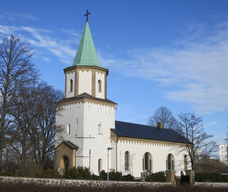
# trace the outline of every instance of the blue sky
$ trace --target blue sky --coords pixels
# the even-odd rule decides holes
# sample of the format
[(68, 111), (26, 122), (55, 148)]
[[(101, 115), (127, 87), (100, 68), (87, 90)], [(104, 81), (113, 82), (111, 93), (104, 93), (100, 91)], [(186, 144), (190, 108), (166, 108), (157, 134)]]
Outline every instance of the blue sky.
[(63, 68), (72, 65), (73, 61), (85, 24), (85, 17), (86, 9), (90, 10), (89, 24), (101, 66), (109, 68), (108, 83), (108, 98), (119, 104), (115, 115), (117, 120), (146, 124), (148, 119), (159, 106), (164, 106), (170, 109), (176, 118), (179, 112), (191, 112), (195, 111), (197, 115), (202, 117), (206, 132), (213, 135), (218, 144), (223, 144), (228, 124), (228, 0), (163, 0), (159, 1), (151, 0), (124, 0), (107, 1), (95, 0), (67, 0), (63, 1), (45, 0), (34, 1), (1, 0), (0, 13), (0, 37), (13, 34), (29, 42), (36, 52), (33, 61), (40, 72), (42, 79), (57, 89), (64, 90), (64, 75)]

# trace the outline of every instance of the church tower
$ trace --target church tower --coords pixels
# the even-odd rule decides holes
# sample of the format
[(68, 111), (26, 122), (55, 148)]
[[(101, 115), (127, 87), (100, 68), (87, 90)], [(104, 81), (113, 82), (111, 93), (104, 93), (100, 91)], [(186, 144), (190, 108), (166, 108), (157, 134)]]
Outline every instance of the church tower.
[(64, 69), (65, 77), (65, 98), (57, 103), (57, 108), (62, 108), (61, 112), (56, 117), (56, 125), (62, 127), (63, 131), (59, 134), (56, 134), (56, 141), (55, 145), (56, 149), (56, 156), (55, 167), (64, 171), (70, 167), (74, 167), (81, 166), (89, 168), (92, 173), (97, 174), (102, 170), (106, 170), (107, 156), (107, 148), (110, 147), (110, 129), (115, 128), (115, 103), (107, 99), (107, 80), (108, 70), (100, 65), (91, 34), (88, 21), (88, 10), (87, 13), (87, 19), (83, 34), (72, 66), (68, 67)]

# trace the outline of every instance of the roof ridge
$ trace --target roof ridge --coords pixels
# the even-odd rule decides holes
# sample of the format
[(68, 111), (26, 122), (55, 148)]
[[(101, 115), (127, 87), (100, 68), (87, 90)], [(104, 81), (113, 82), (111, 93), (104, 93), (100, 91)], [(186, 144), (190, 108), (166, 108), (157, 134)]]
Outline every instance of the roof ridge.
[[(159, 128), (154, 126), (142, 124), (136, 123), (134, 123), (122, 121), (114, 120), (116, 121), (124, 123), (134, 124), (135, 125), (146, 126), (152, 128), (150, 127), (155, 128)], [(161, 128), (164, 129), (171, 130), (175, 131), (175, 130), (167, 128)]]

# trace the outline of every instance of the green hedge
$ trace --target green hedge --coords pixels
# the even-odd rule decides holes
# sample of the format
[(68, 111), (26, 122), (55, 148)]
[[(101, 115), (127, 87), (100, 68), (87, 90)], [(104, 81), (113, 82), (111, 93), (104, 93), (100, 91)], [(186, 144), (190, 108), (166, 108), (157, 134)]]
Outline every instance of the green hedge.
[[(134, 181), (134, 177), (132, 175), (128, 174), (124, 176), (122, 176), (122, 172), (118, 172), (112, 171), (109, 173), (109, 180), (114, 181)], [(107, 174), (103, 169), (100, 173), (100, 176), (101, 180), (107, 180)]]
[[(110, 172), (109, 173), (109, 180), (117, 181), (121, 181), (122, 179), (122, 173), (120, 172), (116, 172), (112, 171)], [(100, 176), (101, 180), (107, 180), (107, 174), (103, 169), (100, 173)]]
[(63, 176), (63, 178), (68, 179), (81, 179), (90, 180), (91, 178), (91, 173), (89, 169), (85, 167), (81, 167), (79, 166), (76, 168), (74, 167), (67, 170), (65, 172)]
[[(101, 171), (99, 176), (91, 173), (89, 169), (85, 167), (81, 167), (79, 165), (76, 169), (75, 167), (69, 169), (64, 172), (63, 176), (62, 177), (56, 169), (48, 169), (43, 171), (39, 171), (35, 172), (37, 178), (57, 178), (74, 179), (93, 180), (107, 180), (107, 173), (103, 170)], [(109, 180), (114, 181), (134, 181), (134, 177), (133, 176), (129, 174), (124, 176), (122, 176), (122, 172), (118, 172), (112, 171), (109, 174)], [(29, 177), (30, 176), (28, 172), (23, 171), (19, 171), (19, 176), (25, 177)], [(15, 174), (8, 172), (0, 172), (0, 175), (9, 176), (15, 176)]]
[(0, 172), (0, 176), (15, 176), (15, 174), (10, 172)]
[(134, 177), (130, 174), (126, 174), (128, 175), (122, 176), (122, 181), (134, 181)]
[(157, 172), (155, 173), (147, 172), (147, 174), (145, 178), (145, 181), (154, 182), (166, 182), (166, 179), (165, 172)]
[(41, 171), (37, 172), (36, 173), (36, 177), (41, 178), (61, 178), (61, 176), (57, 170), (55, 169), (48, 169), (46, 170)]
[(198, 182), (228, 182), (228, 175), (223, 175), (220, 173), (207, 173), (201, 172), (203, 173), (199, 173), (195, 174), (195, 181)]

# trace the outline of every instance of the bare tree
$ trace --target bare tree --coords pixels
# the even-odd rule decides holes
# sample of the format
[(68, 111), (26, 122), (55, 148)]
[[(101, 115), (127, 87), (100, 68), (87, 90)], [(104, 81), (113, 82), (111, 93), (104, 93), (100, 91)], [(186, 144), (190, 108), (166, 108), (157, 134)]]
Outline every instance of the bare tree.
[(154, 113), (153, 116), (149, 117), (148, 120), (148, 125), (154, 126), (156, 127), (158, 122), (162, 122), (165, 129), (166, 128), (172, 129), (174, 130), (178, 130), (179, 126), (178, 122), (174, 117), (172, 114), (172, 113), (168, 108), (161, 106), (163, 107), (158, 108)]
[(62, 91), (56, 90), (51, 86), (49, 86), (45, 83), (42, 83), (36, 88), (37, 94), (36, 106), (38, 111), (37, 123), (38, 123), (36, 128), (32, 130), (32, 138), (34, 150), (34, 158), (36, 163), (41, 165), (45, 168), (47, 160), (51, 157), (49, 156), (54, 154), (55, 138), (55, 133), (59, 133), (63, 130), (61, 126), (57, 127), (56, 124), (56, 113), (60, 112), (63, 109), (59, 108), (56, 109), (56, 107), (55, 103), (60, 100), (64, 98), (64, 95)]
[(6, 145), (6, 146), (3, 153), (3, 162), (2, 160), (3, 166), (3, 171), (6, 172), (16, 173), (16, 172), (20, 167), (20, 160), (18, 155), (15, 151), (10, 145)]
[[(21, 170), (25, 171), (29, 171), (29, 166), (33, 160), (39, 168), (45, 168), (46, 164), (50, 158), (49, 156), (53, 154), (54, 150), (54, 140), (55, 132), (61, 131), (61, 128), (56, 128), (55, 121), (56, 111), (58, 112), (60, 108), (57, 109), (57, 111), (54, 103), (63, 98), (63, 94), (61, 91), (53, 89), (53, 87), (49, 86), (45, 83), (42, 82), (30, 87), (28, 86), (21, 88), (18, 92), (17, 97), (13, 98), (14, 107), (11, 113), (15, 120), (15, 123), (18, 128), (18, 133), (11, 145), (20, 157), (21, 166)], [(31, 159), (31, 151), (33, 155)], [(27, 156), (29, 155), (29, 162)]]
[(38, 112), (36, 104), (36, 97), (38, 96), (36, 93), (36, 87), (31, 86), (27, 86), (25, 87), (21, 87), (17, 92), (17, 96), (12, 97), (13, 107), (10, 113), (14, 119), (15, 125), (17, 128), (17, 135), (13, 141), (12, 140), (11, 145), (20, 157), (21, 166), (20, 169), (24, 171), (25, 171), (26, 167), (26, 164), (27, 154), (33, 142), (32, 141), (31, 135), (33, 131), (37, 126), (37, 122)]
[(37, 77), (37, 71), (34, 67), (30, 60), (34, 53), (30, 47), (28, 43), (22, 41), (15, 37), (16, 36), (11, 35), (11, 37), (5, 37), (0, 44), (0, 107), (1, 105), (0, 112), (0, 169), (1, 171), (2, 159), (2, 152), (6, 145), (12, 141), (17, 133), (17, 128), (14, 123), (14, 119), (11, 117), (10, 112), (12, 108), (13, 102), (12, 104), (12, 99), (17, 93), (18, 88), (29, 82), (34, 81)]
[(217, 150), (217, 147), (215, 142), (210, 140), (208, 140), (214, 136), (210, 135), (205, 132), (204, 129), (202, 122), (203, 121), (201, 117), (196, 117), (195, 113), (185, 113), (179, 112), (181, 113), (177, 116), (179, 117), (179, 122), (182, 136), (183, 136), (191, 142), (191, 144), (186, 144), (185, 150), (186, 150), (190, 158), (190, 162), (192, 170), (198, 170), (201, 162), (206, 159), (208, 159), (211, 154)]

